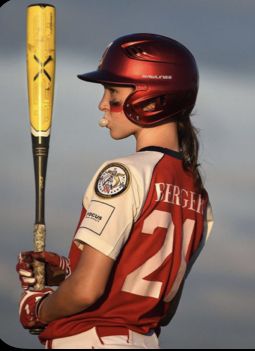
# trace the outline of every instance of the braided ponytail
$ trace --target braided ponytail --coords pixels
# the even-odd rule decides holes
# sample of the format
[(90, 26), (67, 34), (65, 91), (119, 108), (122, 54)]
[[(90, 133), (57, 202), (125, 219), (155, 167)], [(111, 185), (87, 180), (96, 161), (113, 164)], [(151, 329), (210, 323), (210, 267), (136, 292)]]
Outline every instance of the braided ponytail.
[(183, 166), (185, 170), (190, 171), (194, 175), (196, 192), (201, 194), (203, 196), (205, 192), (202, 179), (199, 171), (198, 156), (199, 151), (198, 130), (192, 125), (189, 115), (188, 117), (182, 118), (177, 120), (177, 128), (179, 141), (183, 154)]

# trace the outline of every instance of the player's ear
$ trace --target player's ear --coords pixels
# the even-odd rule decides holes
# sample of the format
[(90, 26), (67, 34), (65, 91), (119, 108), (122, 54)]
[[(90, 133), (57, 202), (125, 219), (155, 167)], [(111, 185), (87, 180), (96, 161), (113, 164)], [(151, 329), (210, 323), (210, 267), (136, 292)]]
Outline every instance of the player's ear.
[(149, 111), (147, 112), (151, 111), (154, 111), (156, 106), (156, 102), (150, 102), (150, 103), (143, 107), (143, 111)]

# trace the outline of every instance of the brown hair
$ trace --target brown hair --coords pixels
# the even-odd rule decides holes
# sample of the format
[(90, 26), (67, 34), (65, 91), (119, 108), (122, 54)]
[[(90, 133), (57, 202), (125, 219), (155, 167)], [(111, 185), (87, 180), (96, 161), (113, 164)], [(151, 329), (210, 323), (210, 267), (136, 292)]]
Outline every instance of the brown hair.
[(199, 142), (198, 137), (198, 133), (199, 133), (198, 129), (193, 126), (189, 115), (188, 117), (177, 119), (177, 128), (179, 141), (183, 154), (183, 166), (185, 170), (190, 171), (193, 175), (195, 180), (195, 184), (196, 192), (201, 194), (203, 198), (204, 194), (205, 196), (205, 191), (201, 175), (199, 169), (200, 164), (198, 164)]

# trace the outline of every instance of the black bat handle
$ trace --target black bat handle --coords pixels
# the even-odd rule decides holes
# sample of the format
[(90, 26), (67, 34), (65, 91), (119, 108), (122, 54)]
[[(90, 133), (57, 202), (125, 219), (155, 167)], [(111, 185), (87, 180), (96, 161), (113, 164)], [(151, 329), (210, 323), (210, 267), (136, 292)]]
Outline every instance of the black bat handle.
[[(36, 137), (32, 135), (33, 156), (34, 162), (34, 167), (36, 195), (35, 225), (34, 226), (34, 252), (41, 252), (45, 250), (46, 233), (45, 218), (45, 192), (46, 178), (47, 164), (49, 145), (49, 137)], [(33, 266), (34, 274), (36, 281), (34, 288), (36, 290), (42, 290), (45, 286), (45, 267), (44, 263), (34, 260)], [(30, 330), (30, 334), (36, 335), (40, 334), (43, 329), (35, 328)]]

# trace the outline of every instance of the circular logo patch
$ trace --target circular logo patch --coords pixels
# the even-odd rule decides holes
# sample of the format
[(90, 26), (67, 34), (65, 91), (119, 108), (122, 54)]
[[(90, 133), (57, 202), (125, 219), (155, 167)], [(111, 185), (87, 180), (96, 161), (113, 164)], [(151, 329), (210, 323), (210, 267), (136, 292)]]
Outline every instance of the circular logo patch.
[(119, 163), (111, 163), (104, 168), (100, 173), (97, 178), (95, 188), (96, 194), (101, 197), (108, 198), (113, 197), (122, 193), (127, 189), (130, 182), (130, 177), (128, 169), (123, 165)]

